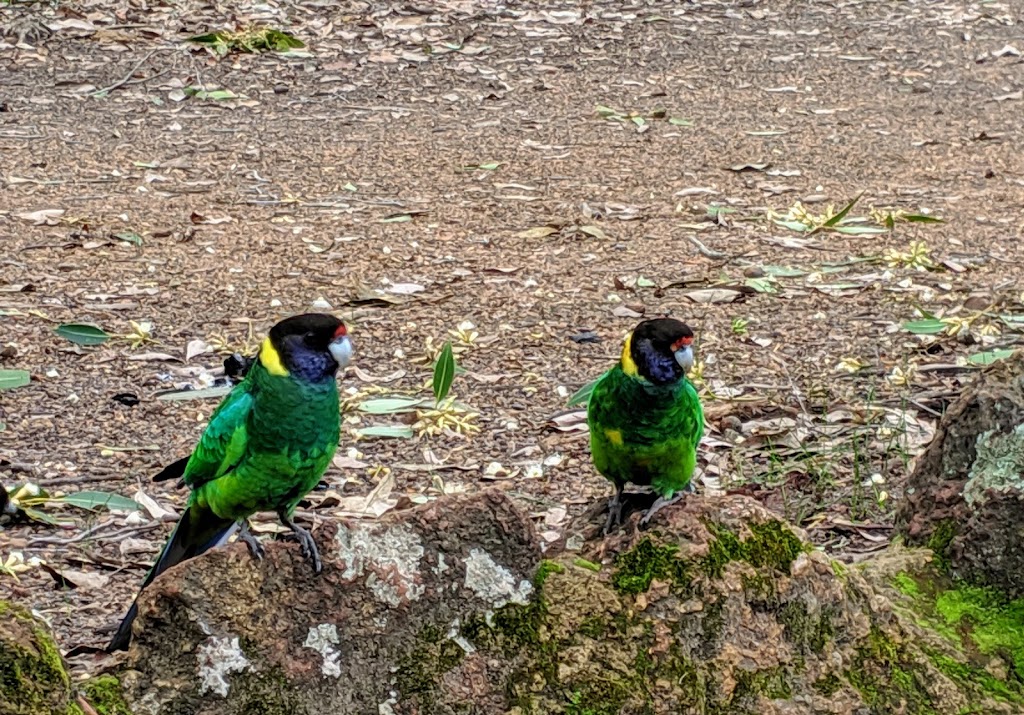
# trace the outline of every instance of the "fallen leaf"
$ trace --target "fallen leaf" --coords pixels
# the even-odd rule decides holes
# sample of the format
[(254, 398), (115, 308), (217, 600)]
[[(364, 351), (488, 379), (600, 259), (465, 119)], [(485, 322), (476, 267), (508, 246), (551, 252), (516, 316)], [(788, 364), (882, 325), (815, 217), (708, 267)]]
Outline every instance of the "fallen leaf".
[(549, 226), (539, 226), (519, 232), (517, 236), (521, 238), (543, 238), (559, 232), (559, 229)]
[(81, 571), (70, 569), (57, 569), (44, 563), (39, 566), (53, 577), (59, 588), (81, 589), (83, 591), (97, 591), (105, 587), (109, 581), (109, 576), (97, 573)]
[(713, 288), (711, 289), (699, 289), (686, 292), (683, 296), (696, 303), (729, 303), (737, 301), (743, 294), (741, 291), (730, 289), (723, 289)]
[(641, 310), (638, 311), (631, 307), (620, 303), (613, 308), (612, 312), (615, 317), (626, 318), (639, 318), (643, 316), (644, 312), (641, 305)]
[(15, 214), (17, 218), (33, 223), (35, 225), (46, 225), (53, 226), (58, 225), (60, 219), (65, 213), (65, 209), (43, 209), (35, 211)]
[(391, 285), (385, 289), (387, 292), (399, 295), (410, 295), (425, 290), (424, 286), (413, 283), (399, 283)]
[(176, 512), (163, 508), (151, 497), (140, 489), (132, 497), (152, 518), (158, 521), (162, 521), (166, 518), (177, 518)]

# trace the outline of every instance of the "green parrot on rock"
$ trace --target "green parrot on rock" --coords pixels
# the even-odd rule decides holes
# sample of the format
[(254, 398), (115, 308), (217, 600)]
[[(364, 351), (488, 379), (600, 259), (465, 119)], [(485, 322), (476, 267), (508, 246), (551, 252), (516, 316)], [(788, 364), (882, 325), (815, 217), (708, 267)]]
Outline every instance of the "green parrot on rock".
[(703, 435), (704, 423), (703, 412), (697, 392), (685, 375), (694, 362), (692, 347), (693, 332), (687, 325), (675, 319), (663, 318), (640, 322), (626, 338), (619, 362), (597, 381), (589, 398), (587, 414), (592, 458), (596, 469), (614, 484), (616, 491), (609, 505), (609, 514), (604, 530), (606, 534), (621, 521), (622, 493), (626, 484), (649, 485), (659, 497), (642, 518), (641, 524), (647, 523), (658, 510), (678, 500), (682, 492), (693, 490), (691, 481), (696, 464), (696, 449)]
[[(168, 568), (226, 542), (235, 531), (256, 559), (263, 559), (264, 548), (249, 531), (247, 518), (260, 511), (272, 511), (296, 534), (304, 556), (310, 560), (317, 574), (323, 567), (312, 535), (291, 520), (299, 501), (317, 485), (337, 449), (340, 427), (336, 370), (348, 364), (353, 350), (344, 323), (330, 314), (307, 314), (288, 318), (273, 326), (243, 380), (237, 384), (216, 409), (191, 456), (166, 467), (156, 479), (180, 478), (191, 490), (185, 511), (142, 585), (143, 589)], [(138, 609), (134, 602), (107, 648), (109, 652), (128, 648), (132, 635), (131, 626)]]

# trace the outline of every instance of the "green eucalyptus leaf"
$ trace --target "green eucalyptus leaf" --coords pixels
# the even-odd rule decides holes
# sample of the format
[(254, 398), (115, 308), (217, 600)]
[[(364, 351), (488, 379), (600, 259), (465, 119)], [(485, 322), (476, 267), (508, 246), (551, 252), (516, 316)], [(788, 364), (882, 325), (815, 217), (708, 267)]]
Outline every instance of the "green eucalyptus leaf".
[(358, 437), (369, 438), (369, 437), (390, 438), (411, 439), (414, 435), (413, 429), (409, 426), (405, 425), (376, 425), (354, 430), (353, 431)]
[(74, 343), (81, 345), (92, 346), (99, 345), (109, 340), (112, 336), (96, 325), (77, 323), (62, 324), (55, 328), (55, 332), (62, 337)]
[(902, 325), (903, 329), (914, 334), (923, 335), (937, 334), (943, 332), (947, 326), (943, 321), (932, 318), (928, 319), (906, 322)]
[(971, 355), (967, 359), (970, 364), (982, 366), (989, 365), (997, 361), (1009, 358), (1015, 353), (1015, 350), (1009, 349), (997, 349)]
[(139, 504), (131, 499), (115, 493), (99, 491), (81, 491), (58, 497), (52, 497), (50, 501), (63, 503), (91, 510), (102, 508), (114, 509), (126, 511), (138, 510), (141, 508)]
[(412, 412), (418, 407), (424, 406), (424, 399), (417, 398), (391, 397), (393, 398), (383, 398), (364, 401), (358, 405), (358, 410), (370, 414), (391, 414), (407, 412)]
[(860, 199), (863, 195), (863, 192), (853, 199), (842, 209), (835, 215), (824, 223), (823, 226), (827, 228), (836, 226), (847, 216), (854, 206)]
[(455, 360), (450, 341), (446, 341), (439, 354), (435, 363), (432, 382), (433, 393), (438, 403), (446, 397), (451, 387), (455, 374)]
[(0, 372), (0, 390), (11, 389), (24, 386), (29, 384), (31, 380), (30, 372), (25, 370), (1, 369)]

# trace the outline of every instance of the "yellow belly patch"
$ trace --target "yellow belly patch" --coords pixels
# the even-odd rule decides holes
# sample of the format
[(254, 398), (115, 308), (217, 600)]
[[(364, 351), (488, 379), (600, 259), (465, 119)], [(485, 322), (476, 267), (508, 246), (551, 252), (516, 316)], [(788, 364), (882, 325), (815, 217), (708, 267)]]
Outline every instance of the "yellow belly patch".
[(606, 429), (605, 434), (606, 438), (614, 445), (618, 446), (622, 445), (623, 441), (622, 434), (620, 430), (610, 429)]

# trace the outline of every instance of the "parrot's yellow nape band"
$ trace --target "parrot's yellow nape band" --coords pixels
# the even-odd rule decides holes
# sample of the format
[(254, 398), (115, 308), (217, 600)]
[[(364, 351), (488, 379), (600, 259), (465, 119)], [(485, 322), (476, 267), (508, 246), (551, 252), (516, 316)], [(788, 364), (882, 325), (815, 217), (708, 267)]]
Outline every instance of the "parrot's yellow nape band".
[(278, 376), (287, 376), (290, 374), (283, 365), (280, 355), (268, 337), (263, 340), (259, 353), (259, 360), (268, 373)]

